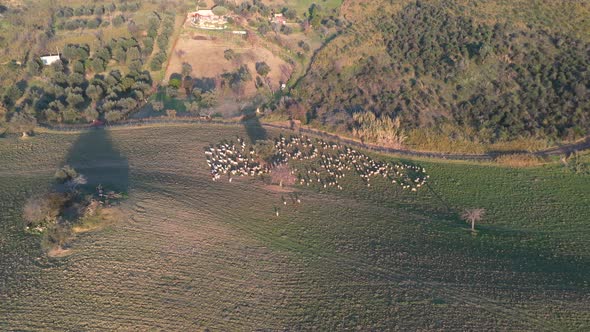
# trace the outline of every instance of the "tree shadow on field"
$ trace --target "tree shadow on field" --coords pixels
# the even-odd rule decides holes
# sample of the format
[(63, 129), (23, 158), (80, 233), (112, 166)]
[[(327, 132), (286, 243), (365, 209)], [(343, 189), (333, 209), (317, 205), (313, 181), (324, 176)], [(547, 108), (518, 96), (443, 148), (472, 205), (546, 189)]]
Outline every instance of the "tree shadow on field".
[(259, 119), (254, 112), (251, 114), (245, 114), (241, 122), (242, 122), (246, 130), (248, 136), (252, 143), (255, 144), (257, 140), (267, 140), (267, 132), (261, 124)]
[(95, 188), (100, 184), (107, 191), (112, 191), (124, 193), (128, 193), (129, 181), (129, 166), (127, 158), (123, 155), (115, 148), (110, 135), (108, 131), (100, 128), (96, 128), (87, 132), (82, 133), (69, 151), (64, 161), (63, 165), (69, 165), (87, 178), (87, 184), (80, 188), (87, 192), (95, 192)]

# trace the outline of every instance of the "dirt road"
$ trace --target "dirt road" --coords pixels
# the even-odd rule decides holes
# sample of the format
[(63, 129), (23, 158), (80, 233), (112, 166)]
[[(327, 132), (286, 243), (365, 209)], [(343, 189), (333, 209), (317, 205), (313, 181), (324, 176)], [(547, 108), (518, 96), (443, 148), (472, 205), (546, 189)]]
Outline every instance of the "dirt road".
[[(490, 161), (502, 155), (525, 153), (540, 157), (546, 157), (563, 155), (576, 151), (590, 149), (590, 136), (576, 142), (561, 145), (547, 149), (533, 152), (523, 151), (506, 151), (490, 152), (482, 154), (458, 154), (438, 152), (431, 152), (399, 148), (392, 148), (361, 142), (337, 135), (319, 130), (310, 128), (298, 128), (293, 131), (318, 136), (351, 146), (367, 149), (378, 152), (395, 154), (412, 157), (420, 157), (453, 160)], [(259, 123), (257, 119), (246, 121), (212, 121), (195, 118), (182, 117), (180, 118), (156, 118), (127, 120), (122, 122), (104, 127), (104, 128), (119, 127), (139, 127), (147, 125), (170, 124), (211, 123), (222, 125), (239, 125), (286, 130), (292, 131), (294, 130), (288, 125), (269, 123)], [(62, 131), (80, 131), (98, 129), (98, 128), (87, 126), (50, 126), (44, 125), (43, 127), (51, 130)]]

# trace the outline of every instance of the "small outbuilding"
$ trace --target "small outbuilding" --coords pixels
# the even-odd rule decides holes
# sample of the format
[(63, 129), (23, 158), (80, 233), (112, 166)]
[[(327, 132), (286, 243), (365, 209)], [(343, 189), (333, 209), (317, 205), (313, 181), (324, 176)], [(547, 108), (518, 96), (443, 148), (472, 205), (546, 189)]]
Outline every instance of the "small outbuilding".
[(56, 62), (61, 60), (59, 53), (58, 55), (51, 55), (41, 56), (40, 59), (42, 61), (43, 65), (47, 65), (45, 66), (51, 65)]

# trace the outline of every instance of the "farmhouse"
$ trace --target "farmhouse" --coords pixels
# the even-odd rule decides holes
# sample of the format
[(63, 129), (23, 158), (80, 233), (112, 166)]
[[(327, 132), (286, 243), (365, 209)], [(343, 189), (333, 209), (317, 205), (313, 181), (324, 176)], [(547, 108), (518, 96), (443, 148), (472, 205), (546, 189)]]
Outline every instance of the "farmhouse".
[(57, 55), (53, 55), (41, 56), (40, 58), (44, 66), (45, 65), (50, 65), (60, 60), (60, 56), (59, 54)]
[(274, 15), (271, 20), (271, 22), (280, 25), (286, 25), (286, 19), (282, 13), (277, 13), (279, 14), (274, 14)]
[(213, 10), (197, 10), (199, 11), (189, 13), (189, 18), (192, 24), (200, 28), (205, 29), (209, 29), (218, 30), (225, 29), (227, 24), (227, 19), (225, 15), (219, 15), (215, 14)]

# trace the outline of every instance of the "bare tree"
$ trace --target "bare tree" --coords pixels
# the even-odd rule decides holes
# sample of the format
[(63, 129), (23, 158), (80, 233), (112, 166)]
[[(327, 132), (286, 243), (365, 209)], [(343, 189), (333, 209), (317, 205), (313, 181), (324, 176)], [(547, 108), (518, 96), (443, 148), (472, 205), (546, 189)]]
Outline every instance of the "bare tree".
[(282, 164), (274, 168), (273, 169), (271, 173), (271, 178), (273, 183), (277, 183), (282, 187), (286, 185), (289, 186), (295, 184), (296, 180), (295, 176), (291, 173), (291, 171), (287, 165)]
[(471, 224), (471, 230), (475, 232), (475, 223), (481, 221), (485, 213), (485, 209), (481, 208), (473, 208), (469, 209), (465, 209), (465, 211), (461, 214), (461, 218), (465, 221)]

